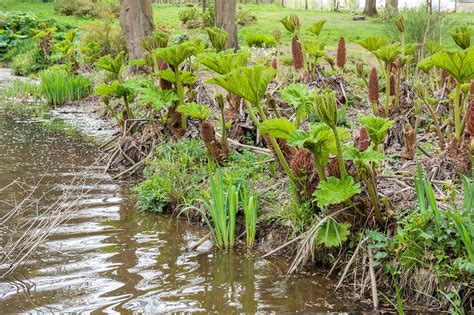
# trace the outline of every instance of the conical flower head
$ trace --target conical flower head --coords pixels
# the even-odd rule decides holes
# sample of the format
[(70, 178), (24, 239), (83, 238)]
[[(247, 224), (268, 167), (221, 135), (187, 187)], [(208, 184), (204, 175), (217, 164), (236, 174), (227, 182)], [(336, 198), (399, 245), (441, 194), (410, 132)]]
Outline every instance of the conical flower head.
[(278, 63), (276, 57), (273, 57), (272, 60), (272, 64), (271, 64), (273, 69), (277, 70), (278, 68)]
[(304, 148), (300, 148), (294, 157), (291, 161), (290, 165), (291, 173), (296, 177), (301, 177), (311, 175), (314, 171), (314, 162), (313, 157), (310, 151)]
[(292, 41), (292, 51), (293, 61), (293, 65), (296, 70), (301, 70), (299, 69), (303, 68), (304, 62), (304, 58), (301, 44), (299, 43), (298, 38), (297, 36), (293, 36)]
[(390, 77), (390, 96), (392, 96), (396, 95), (396, 79), (394, 74), (391, 74)]
[[(160, 88), (163, 90), (169, 90), (172, 88), (172, 84), (168, 81), (162, 78), (160, 78), (159, 81)], [(157, 60), (157, 66), (160, 71), (163, 71), (169, 68), (168, 64), (165, 61), (161, 60)]]
[(336, 63), (337, 66), (342, 69), (345, 67), (346, 61), (346, 46), (344, 37), (341, 37), (338, 44), (337, 54)]
[(329, 127), (335, 127), (337, 124), (337, 109), (336, 94), (333, 90), (325, 89), (322, 94), (315, 95), (315, 107), (316, 113), (322, 122), (326, 123)]
[(370, 139), (366, 128), (364, 127), (360, 127), (359, 130), (359, 134), (357, 140), (355, 144), (357, 149), (360, 151), (366, 151), (368, 148), (370, 143)]
[(368, 91), (369, 101), (372, 103), (377, 103), (379, 99), (379, 85), (377, 71), (375, 68), (372, 68), (369, 78), (368, 85)]

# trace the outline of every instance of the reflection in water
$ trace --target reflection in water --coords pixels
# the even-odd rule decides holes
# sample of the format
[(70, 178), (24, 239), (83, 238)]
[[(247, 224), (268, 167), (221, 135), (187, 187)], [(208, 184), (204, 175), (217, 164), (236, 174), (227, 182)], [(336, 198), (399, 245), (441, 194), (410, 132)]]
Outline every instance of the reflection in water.
[[(187, 246), (204, 235), (205, 231), (172, 218), (136, 212), (133, 200), (129, 199), (127, 183), (113, 181), (97, 167), (88, 177), (86, 185), (92, 190), (80, 200), (79, 208), (67, 223), (58, 228), (33, 259), (22, 271), (9, 279), (0, 282), (0, 309), (6, 313), (26, 311), (60, 311), (75, 312), (90, 311), (145, 312), (190, 311), (242, 312), (273, 311), (353, 310), (353, 301), (334, 294), (328, 281), (321, 277), (283, 277), (289, 265), (284, 261), (258, 260), (244, 254), (214, 252), (186, 251)], [(77, 138), (70, 138), (61, 133), (48, 133), (35, 123), (17, 120), (0, 115), (0, 188), (18, 178), (27, 183), (34, 183), (44, 175), (44, 179), (37, 193), (47, 193), (44, 207), (58, 198), (74, 176), (93, 163), (98, 151), (96, 147)], [(12, 200), (21, 196), (21, 191), (1, 195), (1, 200)], [(0, 216), (10, 209), (0, 202)]]

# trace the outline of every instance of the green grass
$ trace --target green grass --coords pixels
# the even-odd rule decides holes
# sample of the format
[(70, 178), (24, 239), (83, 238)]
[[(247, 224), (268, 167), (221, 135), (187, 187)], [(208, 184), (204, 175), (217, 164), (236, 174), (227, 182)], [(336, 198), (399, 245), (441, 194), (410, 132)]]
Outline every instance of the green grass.
[(54, 2), (50, 2), (44, 3), (36, 1), (7, 0), (0, 0), (0, 12), (21, 12), (34, 14), (37, 17), (42, 20), (54, 19), (62, 23), (67, 24), (74, 26), (80, 26), (88, 23), (92, 20), (79, 17), (71, 16), (67, 16), (61, 15), (56, 12), (54, 8)]
[[(322, 19), (328, 20), (321, 35), (321, 39), (326, 43), (328, 48), (332, 49), (336, 47), (340, 36), (346, 37), (349, 51), (361, 51), (360, 47), (355, 43), (359, 40), (370, 36), (385, 35), (384, 26), (380, 18), (368, 18), (364, 21), (352, 21), (352, 13), (342, 12), (319, 11), (289, 8), (282, 8), (276, 5), (264, 4), (246, 4), (241, 6), (257, 16), (257, 23), (239, 28), (238, 32), (239, 42), (244, 44), (247, 36), (252, 33), (271, 34), (274, 29), (282, 30), (282, 45), (288, 47), (291, 39), (291, 34), (285, 30), (279, 21), (284, 17), (290, 14), (297, 14), (300, 18), (302, 26), (302, 33), (305, 38), (315, 38), (307, 29), (311, 24)], [(30, 12), (42, 19), (56, 19), (61, 22), (77, 26), (89, 23), (90, 19), (60, 15), (55, 12), (53, 2), (43, 3), (35, 1), (0, 0), (0, 11), (5, 12), (13, 11)], [(207, 37), (203, 29), (183, 29), (177, 15), (185, 6), (165, 4), (153, 4), (155, 22), (165, 25), (177, 35), (185, 33), (193, 35), (200, 34)], [(447, 19), (459, 25), (467, 25), (474, 28), (474, 14), (464, 13), (448, 14)], [(448, 34), (448, 30), (444, 30), (443, 40), (445, 45), (452, 46), (452, 40)]]

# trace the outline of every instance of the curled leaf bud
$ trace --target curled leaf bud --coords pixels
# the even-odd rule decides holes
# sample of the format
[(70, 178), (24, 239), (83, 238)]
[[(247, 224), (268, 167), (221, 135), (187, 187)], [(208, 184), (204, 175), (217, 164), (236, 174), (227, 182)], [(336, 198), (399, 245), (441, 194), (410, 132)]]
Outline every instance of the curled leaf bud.
[(364, 69), (364, 64), (360, 62), (356, 64), (356, 72), (359, 77), (365, 76)]
[(346, 61), (346, 46), (344, 37), (341, 37), (338, 44), (337, 54), (336, 63), (337, 66), (342, 69), (345, 67)]
[(281, 39), (281, 35), (282, 35), (280, 30), (276, 29), (275, 28), (272, 32), (272, 35), (277, 42), (280, 43)]
[(315, 95), (315, 107), (316, 113), (322, 122), (326, 123), (329, 127), (335, 127), (337, 124), (337, 108), (336, 95), (335, 91), (329, 90), (324, 90), (322, 94)]
[(405, 30), (405, 18), (401, 15), (400, 14), (397, 18), (396, 23), (397, 28), (399, 32), (403, 33)]
[(215, 99), (218, 106), (221, 111), (223, 109), (225, 105), (223, 96), (223, 95), (219, 93), (215, 95)]
[(369, 101), (372, 103), (377, 103), (379, 99), (379, 85), (377, 71), (375, 68), (372, 68), (369, 78), (368, 87), (368, 91)]
[(301, 25), (299, 17), (296, 15), (291, 15), (291, 20), (294, 27), (295, 31), (299, 31), (301, 27)]
[(426, 99), (428, 95), (426, 89), (426, 88), (422, 82), (420, 81), (418, 81), (414, 83), (413, 87), (415, 92), (420, 99), (424, 100)]

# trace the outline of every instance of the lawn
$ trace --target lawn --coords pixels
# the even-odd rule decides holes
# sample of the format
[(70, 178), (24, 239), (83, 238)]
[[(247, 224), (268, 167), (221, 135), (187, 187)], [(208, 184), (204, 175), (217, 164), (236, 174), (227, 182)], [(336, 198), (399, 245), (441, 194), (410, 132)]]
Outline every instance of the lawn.
[(0, 0), (0, 12), (25, 12), (32, 13), (40, 19), (54, 19), (73, 26), (78, 26), (89, 23), (92, 20), (79, 17), (71, 16), (66, 16), (58, 14), (54, 9), (54, 3), (50, 2), (46, 3), (43, 3), (39, 1), (30, 1), (8, 0)]
[[(335, 48), (340, 36), (344, 36), (349, 44), (347, 49), (360, 52), (359, 46), (354, 44), (359, 40), (370, 36), (385, 35), (385, 30), (381, 18), (368, 18), (363, 21), (354, 21), (351, 13), (341, 12), (320, 11), (286, 8), (274, 5), (260, 4), (247, 4), (239, 6), (257, 16), (257, 23), (239, 28), (238, 35), (240, 43), (245, 43), (245, 37), (249, 34), (254, 32), (266, 34), (271, 34), (274, 29), (282, 30), (282, 43), (289, 48), (290, 34), (283, 27), (279, 21), (284, 17), (290, 14), (295, 14), (300, 17), (303, 36), (309, 38), (313, 35), (306, 29), (313, 23), (322, 19), (328, 20), (320, 38), (326, 43), (328, 48)], [(69, 16), (58, 15), (54, 9), (54, 3), (46, 3), (31, 1), (0, 0), (0, 12), (16, 11), (33, 13), (42, 19), (56, 19), (65, 23), (78, 26), (89, 23), (91, 19)], [(175, 34), (187, 33), (192, 34), (205, 34), (201, 29), (189, 30), (182, 27), (178, 18), (179, 11), (184, 7), (168, 4), (153, 4), (155, 21), (173, 30)], [(468, 25), (474, 28), (474, 15), (464, 13), (448, 14), (447, 25)], [(445, 29), (443, 38), (444, 44), (452, 47), (454, 43), (449, 35), (449, 31)]]

